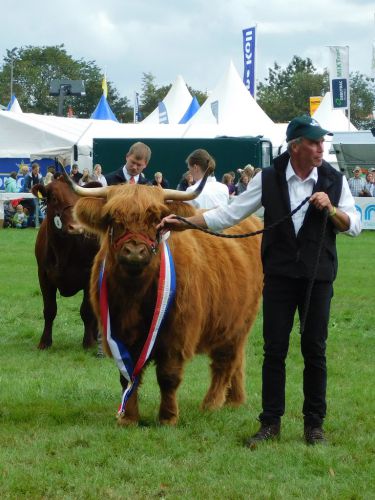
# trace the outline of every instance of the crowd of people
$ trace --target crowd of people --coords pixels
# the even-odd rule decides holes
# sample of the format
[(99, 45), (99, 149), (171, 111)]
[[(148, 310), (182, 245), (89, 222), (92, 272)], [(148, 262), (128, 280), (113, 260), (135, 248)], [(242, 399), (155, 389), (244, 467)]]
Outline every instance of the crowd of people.
[(365, 176), (363, 176), (362, 167), (356, 166), (353, 170), (353, 177), (350, 178), (348, 182), (351, 192), (354, 197), (375, 197), (375, 168), (370, 168), (365, 172)]
[(36, 162), (32, 162), (30, 171), (28, 165), (22, 165), (18, 174), (14, 170), (4, 182), (5, 192), (12, 193), (19, 193), (19, 198), (10, 201), (4, 204), (4, 227), (12, 227), (20, 229), (31, 227), (39, 228), (45, 216), (45, 207), (41, 201), (37, 198), (23, 198), (22, 194), (31, 192), (34, 185), (41, 184), (48, 184), (56, 174), (54, 166), (49, 167), (44, 179), (40, 172), (40, 165)]

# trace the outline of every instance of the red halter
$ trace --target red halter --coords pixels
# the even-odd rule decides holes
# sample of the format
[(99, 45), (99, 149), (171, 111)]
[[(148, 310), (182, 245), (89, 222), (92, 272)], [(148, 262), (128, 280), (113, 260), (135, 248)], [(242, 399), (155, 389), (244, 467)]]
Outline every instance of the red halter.
[(140, 240), (144, 243), (150, 248), (154, 254), (159, 243), (155, 240), (151, 240), (146, 236), (140, 233), (135, 233), (128, 231), (126, 231), (123, 235), (118, 238), (114, 244), (115, 249), (118, 250), (120, 246), (120, 245), (129, 240), (135, 239)]

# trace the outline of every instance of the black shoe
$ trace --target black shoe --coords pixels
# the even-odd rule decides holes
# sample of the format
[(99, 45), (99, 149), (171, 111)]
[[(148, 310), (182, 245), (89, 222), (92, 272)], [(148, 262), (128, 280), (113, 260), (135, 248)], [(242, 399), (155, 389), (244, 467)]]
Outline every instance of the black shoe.
[(305, 425), (304, 428), (304, 437), (306, 444), (310, 445), (321, 444), (326, 444), (327, 442), (324, 435), (324, 431), (323, 431), (322, 427), (316, 427)]
[(254, 449), (262, 442), (281, 438), (280, 437), (280, 423), (275, 424), (262, 424), (258, 432), (249, 438), (246, 442), (246, 448)]

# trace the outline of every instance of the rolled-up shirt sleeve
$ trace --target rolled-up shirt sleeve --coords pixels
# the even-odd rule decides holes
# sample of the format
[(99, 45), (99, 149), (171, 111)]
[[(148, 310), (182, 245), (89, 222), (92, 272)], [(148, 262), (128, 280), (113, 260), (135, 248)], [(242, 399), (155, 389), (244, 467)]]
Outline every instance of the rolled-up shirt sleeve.
[(262, 176), (259, 172), (251, 181), (248, 185), (247, 190), (235, 197), (231, 203), (227, 206), (222, 206), (215, 209), (204, 212), (203, 216), (208, 227), (214, 231), (218, 231), (233, 226), (253, 213), (261, 207), (262, 195)]
[(360, 234), (362, 228), (361, 223), (359, 212), (355, 209), (355, 201), (351, 193), (348, 183), (347, 179), (343, 176), (343, 181), (341, 194), (338, 206), (339, 209), (347, 214), (350, 220), (350, 226), (348, 230), (342, 233), (351, 236), (356, 236)]

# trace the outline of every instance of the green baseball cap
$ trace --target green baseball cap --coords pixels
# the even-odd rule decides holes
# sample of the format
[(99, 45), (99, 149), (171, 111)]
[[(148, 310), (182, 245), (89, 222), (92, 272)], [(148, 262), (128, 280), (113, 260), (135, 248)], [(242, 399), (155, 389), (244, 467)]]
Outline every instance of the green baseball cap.
[(287, 142), (300, 137), (304, 137), (310, 139), (315, 140), (325, 136), (326, 135), (333, 135), (333, 133), (326, 130), (322, 128), (318, 122), (314, 119), (307, 115), (304, 115), (299, 117), (292, 119), (288, 125), (286, 133), (286, 138)]

